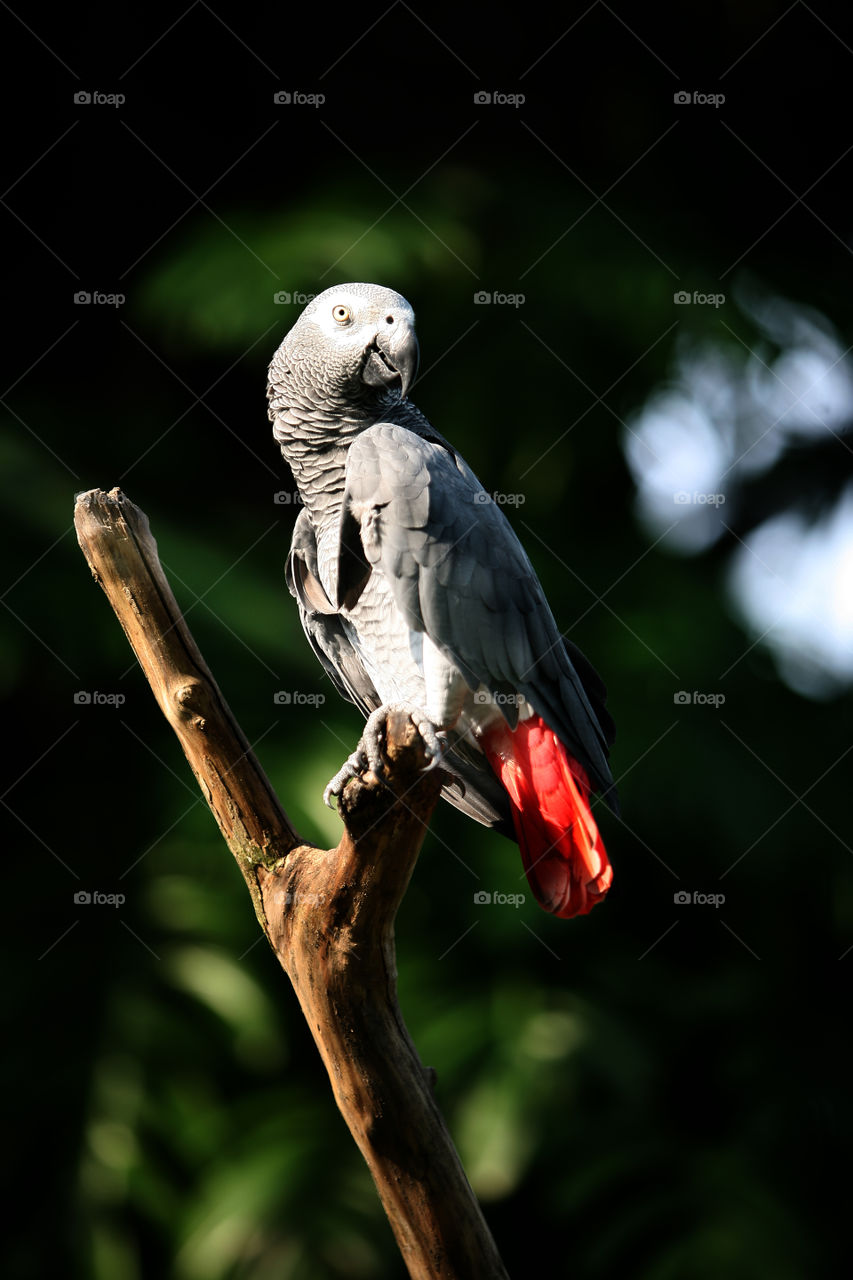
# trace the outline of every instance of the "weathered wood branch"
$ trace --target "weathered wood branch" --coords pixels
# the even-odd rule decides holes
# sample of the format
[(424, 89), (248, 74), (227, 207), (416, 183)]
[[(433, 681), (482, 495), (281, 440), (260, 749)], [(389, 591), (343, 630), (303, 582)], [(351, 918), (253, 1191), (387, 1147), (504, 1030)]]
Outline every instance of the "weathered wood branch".
[(77, 495), (74, 520), (81, 549), (121, 623), (164, 714), (175, 731), (207, 801), (247, 883), (262, 928), (291, 981), (328, 1072), (335, 1099), (369, 1167), (411, 1277), (416, 1280), (506, 1280), (506, 1273), (434, 1098), (430, 1071), (421, 1065), (397, 1004), (394, 919), (410, 878), (443, 780), (439, 771), (424, 772), (426, 757), (420, 737), (408, 717), (394, 716), (385, 727), (386, 776), (381, 782), (368, 772), (347, 785), (340, 806), (346, 830), (337, 849), (320, 850), (299, 838), (227, 705), (185, 623), (161, 567), (147, 517), (118, 490), (93, 490)]

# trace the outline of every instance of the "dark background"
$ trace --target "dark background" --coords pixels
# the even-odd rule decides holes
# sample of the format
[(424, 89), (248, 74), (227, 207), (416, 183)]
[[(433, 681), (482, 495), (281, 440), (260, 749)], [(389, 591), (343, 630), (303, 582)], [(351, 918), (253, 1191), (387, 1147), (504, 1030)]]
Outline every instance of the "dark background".
[[(559, 619), (605, 675), (620, 733), (613, 758), (624, 818), (600, 817), (617, 876), (605, 907), (568, 923), (523, 906), (475, 905), (474, 892), (525, 892), (517, 850), (446, 808), (437, 814), (397, 926), (401, 1002), (421, 1057), (438, 1071), (438, 1097), (511, 1274), (531, 1275), (546, 1252), (572, 1277), (812, 1277), (832, 1274), (844, 1220), (851, 1125), (846, 953), (853, 944), (849, 696), (805, 697), (788, 687), (724, 589), (729, 558), (759, 518), (797, 504), (815, 518), (849, 479), (851, 451), (840, 432), (819, 437), (730, 495), (726, 532), (700, 555), (681, 555), (637, 518), (624, 426), (671, 376), (680, 342), (714, 341), (739, 360), (758, 334), (735, 298), (739, 280), (820, 311), (851, 342), (851, 19), (828, 6), (747, 3), (641, 8), (600, 3), (503, 15), (490, 6), (293, 11), (285, 6), (222, 7), (197, 1), (184, 12), (102, 6), (0, 15), (11, 66), (4, 77), (6, 300), (2, 457), (5, 527), (2, 629), (6, 746), (6, 1076), (9, 1275), (194, 1280), (402, 1276), (403, 1269), (365, 1168), (340, 1119), (293, 994), (262, 941), (242, 882), (102, 594), (91, 580), (70, 526), (75, 491), (118, 484), (148, 513), (171, 581), (203, 652), (300, 831), (329, 845), (339, 829), (319, 797), (359, 732), (357, 712), (338, 701), (305, 644), (282, 572), (296, 507), (265, 416), (266, 364), (300, 309), (273, 297), (372, 279), (402, 291), (417, 309), (423, 364), (413, 399), (465, 455), (488, 489), (524, 497), (510, 512)], [(678, 288), (726, 292), (726, 308), (673, 306)], [(725, 707), (675, 704), (679, 689), (724, 693)], [(674, 104), (679, 90), (726, 94), (722, 106)], [(476, 291), (525, 294), (523, 306), (474, 304)], [(125, 895), (120, 907), (75, 904), (77, 891)], [(276, 91), (326, 95), (321, 106), (273, 103)], [(524, 104), (474, 104), (477, 91), (525, 94)], [(726, 895), (721, 906), (674, 903), (680, 891)], [(322, 707), (274, 702), (279, 691), (327, 696)], [(77, 292), (125, 295), (121, 305), (74, 303)], [(123, 704), (74, 702), (79, 691), (123, 696)], [(73, 99), (94, 92), (125, 95), (121, 106)]]

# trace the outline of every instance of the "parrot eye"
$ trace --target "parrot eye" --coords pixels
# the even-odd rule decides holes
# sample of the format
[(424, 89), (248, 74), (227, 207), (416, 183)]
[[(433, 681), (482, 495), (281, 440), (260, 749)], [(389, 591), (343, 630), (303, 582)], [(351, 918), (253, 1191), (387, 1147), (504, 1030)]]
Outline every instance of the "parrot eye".
[(333, 309), (332, 314), (335, 321), (340, 324), (346, 324), (352, 319), (351, 310), (343, 304), (338, 304)]

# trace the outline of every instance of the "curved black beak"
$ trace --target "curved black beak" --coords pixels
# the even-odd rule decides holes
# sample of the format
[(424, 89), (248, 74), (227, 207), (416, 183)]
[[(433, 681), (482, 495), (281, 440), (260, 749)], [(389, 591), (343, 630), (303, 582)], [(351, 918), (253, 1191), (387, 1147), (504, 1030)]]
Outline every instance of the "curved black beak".
[(363, 381), (371, 386), (382, 387), (400, 386), (401, 399), (405, 399), (417, 373), (419, 358), (419, 346), (413, 326), (407, 318), (397, 318), (389, 313), (366, 352), (366, 358), (362, 376)]

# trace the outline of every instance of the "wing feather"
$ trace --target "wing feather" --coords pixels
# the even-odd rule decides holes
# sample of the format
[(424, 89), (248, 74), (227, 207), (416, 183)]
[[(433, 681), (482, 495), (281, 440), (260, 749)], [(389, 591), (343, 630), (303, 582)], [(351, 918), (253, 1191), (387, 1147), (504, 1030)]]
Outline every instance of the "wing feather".
[(611, 722), (603, 709), (602, 684), (575, 646), (568, 646), (559, 632), (529, 559), (500, 507), (490, 499), (466, 464), (439, 440), (428, 439), (398, 424), (378, 423), (361, 433), (349, 447), (343, 508), (359, 520), (366, 559), (390, 584), (395, 602), (412, 630), (425, 632), (460, 669), (472, 687), (481, 682), (491, 689), (501, 682), (517, 689), (547, 722), (604, 791), (613, 787), (607, 759)]

